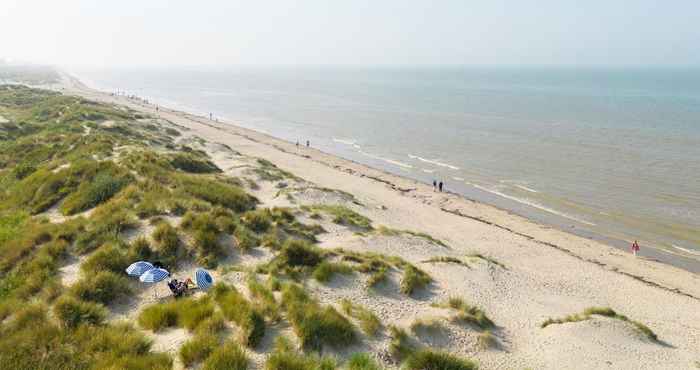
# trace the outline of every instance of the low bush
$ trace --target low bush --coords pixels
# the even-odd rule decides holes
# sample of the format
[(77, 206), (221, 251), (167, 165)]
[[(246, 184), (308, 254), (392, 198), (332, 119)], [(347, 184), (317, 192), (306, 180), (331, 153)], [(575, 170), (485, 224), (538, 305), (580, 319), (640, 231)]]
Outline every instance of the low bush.
[(140, 314), (138, 320), (140, 327), (154, 331), (158, 331), (168, 327), (183, 327), (193, 332), (203, 322), (214, 315), (214, 307), (207, 295), (199, 299), (189, 298), (181, 299), (165, 303), (156, 304), (146, 307)]
[(262, 209), (258, 210), (246, 212), (241, 219), (246, 226), (253, 231), (257, 233), (263, 233), (267, 231), (270, 227), (272, 223), (272, 216), (268, 209)]
[(207, 357), (202, 366), (202, 370), (246, 370), (248, 367), (249, 361), (245, 353), (238, 344), (232, 341), (228, 341), (223, 345), (218, 347)]
[(294, 351), (287, 338), (283, 337), (278, 337), (275, 344), (275, 348), (266, 361), (265, 366), (265, 370), (333, 370), (337, 368), (337, 364), (332, 358), (324, 357), (319, 357), (314, 355), (308, 356)]
[(74, 328), (81, 324), (98, 325), (103, 322), (107, 314), (106, 309), (101, 305), (95, 303), (82, 301), (70, 296), (62, 296), (56, 300), (54, 307), (54, 313), (63, 326), (69, 328)]
[(182, 362), (187, 368), (195, 364), (204, 361), (214, 350), (218, 346), (219, 342), (216, 336), (208, 335), (198, 335), (183, 344), (180, 349), (179, 355)]
[(247, 227), (239, 226), (234, 231), (233, 235), (236, 241), (236, 245), (244, 252), (248, 252), (254, 248), (259, 244), (259, 240)]
[(170, 159), (170, 164), (175, 168), (185, 172), (202, 174), (205, 173), (217, 173), (221, 171), (215, 164), (208, 160), (197, 158), (193, 155), (188, 153), (180, 153), (173, 155)]
[(404, 368), (408, 370), (474, 370), (479, 367), (472, 361), (459, 358), (447, 353), (425, 349), (416, 352), (409, 356), (404, 364)]
[(195, 332), (199, 335), (214, 335), (219, 333), (225, 329), (225, 320), (220, 312), (215, 312), (214, 314), (207, 318), (201, 321), (196, 327)]
[(219, 205), (230, 209), (236, 212), (244, 212), (254, 208), (257, 201), (238, 186), (232, 185), (225, 182), (207, 178), (189, 175), (190, 176), (179, 176), (181, 186), (184, 191), (195, 197), (208, 202), (214, 205)]
[(85, 276), (71, 287), (69, 292), (78, 298), (88, 301), (98, 302), (106, 305), (119, 298), (131, 294), (131, 289), (128, 280), (124, 277), (108, 271), (103, 271), (91, 276)]
[(141, 327), (155, 332), (170, 327), (176, 327), (178, 322), (178, 312), (177, 307), (173, 304), (154, 304), (143, 309), (139, 315), (137, 322)]
[(247, 286), (251, 296), (253, 298), (255, 307), (266, 317), (271, 321), (275, 321), (279, 320), (279, 306), (271, 290), (256, 279), (254, 275), (250, 275), (247, 280)]

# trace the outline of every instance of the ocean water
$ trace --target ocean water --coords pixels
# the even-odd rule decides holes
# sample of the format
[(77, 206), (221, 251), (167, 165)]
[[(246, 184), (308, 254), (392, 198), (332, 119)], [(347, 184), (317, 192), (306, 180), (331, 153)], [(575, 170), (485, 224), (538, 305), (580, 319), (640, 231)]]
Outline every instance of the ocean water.
[(642, 245), (700, 260), (700, 69), (504, 68), (280, 68), (183, 69), (126, 69), (70, 71), (89, 86), (108, 91), (123, 90), (166, 106), (215, 116), (292, 141), (309, 142), (316, 148), (425, 182), (444, 181), (447, 189), (567, 229), (624, 241), (639, 239)]

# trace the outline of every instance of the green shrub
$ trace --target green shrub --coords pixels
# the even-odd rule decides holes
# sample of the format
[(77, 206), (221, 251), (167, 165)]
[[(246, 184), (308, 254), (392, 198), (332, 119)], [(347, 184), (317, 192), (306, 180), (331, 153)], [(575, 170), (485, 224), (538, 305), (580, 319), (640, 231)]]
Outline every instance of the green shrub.
[(241, 219), (246, 226), (253, 231), (257, 233), (263, 233), (267, 231), (272, 223), (272, 217), (269, 210), (265, 209), (261, 209), (263, 210), (258, 210), (246, 212)]
[(199, 299), (182, 299), (177, 301), (178, 325), (182, 326), (191, 331), (195, 330), (202, 322), (213, 315), (214, 311), (214, 305), (207, 296), (205, 296)]
[(427, 349), (416, 352), (409, 356), (404, 365), (405, 369), (410, 370), (474, 370), (479, 367), (472, 361), (458, 358), (447, 353), (430, 350)]
[(149, 243), (147, 239), (143, 237), (140, 237), (136, 239), (129, 245), (127, 253), (126, 253), (128, 261), (149, 260), (154, 260), (158, 259), (155, 253), (151, 248)]
[(110, 303), (116, 299), (131, 294), (131, 289), (128, 280), (124, 277), (108, 271), (103, 271), (91, 276), (86, 276), (74, 284), (70, 289), (70, 293), (80, 299), (90, 301), (102, 303), (106, 305)]
[(349, 359), (347, 365), (347, 370), (381, 370), (381, 368), (376, 362), (369, 354), (365, 353), (354, 353)]
[(406, 265), (404, 271), (400, 285), (400, 290), (402, 293), (411, 296), (416, 289), (419, 289), (429, 284), (432, 280), (426, 273), (419, 269), (411, 265)]
[(214, 314), (200, 322), (196, 327), (195, 332), (199, 335), (214, 335), (219, 333), (225, 329), (225, 320), (220, 312), (215, 312)]
[(304, 241), (298, 240), (288, 240), (284, 244), (279, 256), (281, 259), (281, 263), (288, 266), (308, 266), (313, 267), (319, 264), (322, 260), (321, 251), (317, 248)]
[(249, 361), (244, 351), (235, 342), (229, 341), (223, 345), (215, 349), (207, 358), (202, 367), (203, 370), (247, 370)]
[(98, 304), (90, 302), (85, 302), (69, 296), (63, 296), (56, 300), (54, 307), (54, 313), (59, 320), (65, 327), (74, 328), (81, 324), (99, 325), (103, 322), (107, 314), (106, 308)]
[(234, 235), (236, 241), (236, 245), (244, 252), (248, 252), (254, 248), (259, 244), (259, 240), (248, 228), (239, 226), (235, 230), (233, 235)]
[(218, 340), (215, 336), (209, 335), (199, 335), (184, 343), (180, 349), (179, 356), (185, 366), (189, 367), (196, 363), (200, 363), (210, 355), (219, 344)]

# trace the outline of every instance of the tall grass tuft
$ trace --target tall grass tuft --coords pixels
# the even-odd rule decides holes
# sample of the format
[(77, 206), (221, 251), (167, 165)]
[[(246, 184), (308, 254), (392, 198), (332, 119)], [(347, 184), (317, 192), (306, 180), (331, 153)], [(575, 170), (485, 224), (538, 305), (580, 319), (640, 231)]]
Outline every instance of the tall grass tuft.
[(248, 367), (249, 361), (245, 353), (238, 344), (232, 341), (228, 341), (221, 346), (213, 350), (211, 354), (207, 357), (202, 366), (202, 370), (246, 370)]
[(414, 353), (410, 356), (408, 358), (404, 364), (404, 368), (408, 370), (474, 370), (479, 367), (473, 361), (456, 357), (444, 352), (440, 352), (426, 349)]
[(265, 334), (265, 324), (263, 316), (258, 310), (254, 308), (242, 294), (232, 287), (219, 283), (213, 289), (215, 299), (219, 306), (224, 316), (229, 320), (235, 322), (240, 329), (240, 341), (245, 345), (254, 348), (260, 343)]

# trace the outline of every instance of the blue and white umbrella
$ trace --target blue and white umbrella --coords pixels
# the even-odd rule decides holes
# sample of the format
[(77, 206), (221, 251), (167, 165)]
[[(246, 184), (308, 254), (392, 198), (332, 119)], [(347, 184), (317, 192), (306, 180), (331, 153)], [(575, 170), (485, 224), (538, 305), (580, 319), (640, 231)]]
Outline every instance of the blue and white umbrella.
[(139, 278), (141, 282), (148, 283), (156, 283), (161, 281), (165, 279), (170, 275), (168, 271), (164, 269), (160, 268), (154, 268), (147, 271), (142, 274)]
[(198, 287), (201, 289), (205, 290), (209, 288), (213, 285), (213, 279), (211, 275), (205, 270), (201, 268), (198, 268), (195, 273), (195, 281)]
[(144, 261), (139, 261), (134, 263), (133, 263), (128, 267), (126, 269), (127, 274), (131, 276), (140, 276), (144, 273), (149, 270), (154, 269), (154, 267), (151, 263)]

